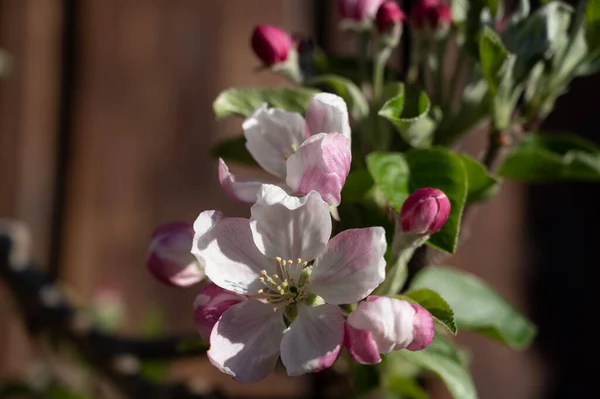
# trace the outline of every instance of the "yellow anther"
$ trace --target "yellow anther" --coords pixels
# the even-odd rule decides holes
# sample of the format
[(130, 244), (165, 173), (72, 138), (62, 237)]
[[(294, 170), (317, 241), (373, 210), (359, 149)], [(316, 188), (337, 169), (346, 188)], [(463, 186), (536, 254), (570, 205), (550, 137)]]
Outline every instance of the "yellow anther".
[(280, 277), (276, 274), (274, 274), (273, 277), (274, 279), (278, 279)]
[(281, 263), (282, 259), (281, 257), (277, 257), (275, 258), (277, 262)]
[(297, 150), (297, 146), (296, 144), (292, 144), (291, 147), (294, 152), (298, 151)]
[(261, 274), (266, 275), (267, 275), (267, 271), (265, 270), (261, 270)]
[(302, 268), (304, 268), (308, 266), (308, 262), (306, 261), (302, 264)]
[(301, 258), (297, 258), (297, 262), (296, 260), (297, 264), (301, 264), (302, 263), (302, 259)]
[(258, 294), (263, 294), (264, 292), (264, 290), (263, 289), (259, 289), (258, 292)]
[(288, 260), (287, 263), (289, 265), (290, 265), (294, 262), (292, 260)]
[(263, 277), (259, 277), (259, 282), (264, 283), (265, 279)]

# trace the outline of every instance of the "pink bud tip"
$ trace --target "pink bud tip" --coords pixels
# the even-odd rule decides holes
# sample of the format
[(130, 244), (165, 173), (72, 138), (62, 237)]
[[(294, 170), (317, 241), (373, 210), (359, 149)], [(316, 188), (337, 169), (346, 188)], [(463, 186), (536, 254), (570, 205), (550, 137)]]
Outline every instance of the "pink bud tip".
[(378, 10), (376, 15), (375, 22), (377, 28), (379, 32), (384, 32), (404, 22), (406, 18), (405, 14), (398, 5), (395, 1), (387, 1), (382, 3)]
[(211, 333), (214, 326), (224, 312), (232, 306), (241, 302), (247, 299), (245, 296), (226, 290), (213, 283), (209, 283), (199, 292), (194, 301), (194, 320), (197, 330), (204, 340), (208, 342)]
[(156, 229), (153, 234), (151, 243), (149, 247), (147, 264), (150, 272), (160, 281), (171, 286), (186, 287), (199, 282), (204, 278), (204, 273), (201, 267), (191, 253), (192, 243), (194, 235), (194, 231), (191, 224), (178, 222), (173, 222), (161, 226)]
[(417, 304), (411, 304), (415, 311), (416, 312), (413, 321), (413, 341), (405, 348), (412, 351), (418, 351), (424, 349), (429, 346), (433, 339), (435, 334), (434, 323), (432, 315), (423, 307)]
[(377, 11), (383, 0), (340, 0), (339, 3), (340, 13), (344, 19), (350, 19), (359, 22), (364, 22), (365, 20), (374, 18)]
[(434, 188), (422, 188), (413, 192), (407, 199), (403, 205), (400, 212), (400, 222), (402, 230), (406, 233), (429, 235), (436, 233), (445, 223), (450, 213), (451, 206), (449, 200), (442, 190)]
[(452, 19), (450, 6), (444, 3), (440, 0), (418, 0), (413, 6), (410, 13), (411, 22), (418, 29), (430, 28), (436, 30), (445, 25), (449, 25)]
[(292, 46), (292, 40), (285, 32), (274, 26), (263, 24), (261, 24), (256, 26), (251, 39), (251, 44), (254, 51), (258, 57), (265, 65), (270, 66), (286, 61)]

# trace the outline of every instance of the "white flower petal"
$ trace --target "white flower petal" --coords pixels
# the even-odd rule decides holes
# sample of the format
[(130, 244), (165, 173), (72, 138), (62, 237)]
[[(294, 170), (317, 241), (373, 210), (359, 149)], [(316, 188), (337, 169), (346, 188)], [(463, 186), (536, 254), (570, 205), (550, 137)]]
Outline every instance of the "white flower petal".
[(337, 358), (342, 347), (344, 335), (344, 321), (341, 311), (337, 306), (325, 304), (317, 307), (311, 307), (299, 303), (297, 317), (285, 334), (281, 343), (281, 359), (289, 376), (298, 376), (306, 373), (319, 371), (331, 366)]
[(222, 159), (219, 159), (219, 170), (218, 168), (219, 179), (222, 187), (228, 195), (237, 200), (251, 204), (255, 203), (258, 194), (262, 186), (266, 184), (274, 184), (270, 181), (265, 179), (255, 178), (243, 178), (237, 177), (230, 173), (229, 169), (226, 164)]
[(305, 141), (295, 154), (288, 158), (286, 183), (296, 194), (305, 195), (313, 190), (319, 192), (325, 202), (331, 205), (339, 205), (341, 198), (341, 191), (350, 169), (351, 159), (351, 153), (350, 142), (343, 135), (336, 133), (321, 133), (310, 137)]
[[(261, 270), (266, 270), (271, 273), (275, 271), (274, 263), (267, 260), (259, 251), (253, 241), (248, 219), (239, 218), (220, 219), (207, 233), (201, 235), (197, 229), (196, 234), (193, 253), (204, 266), (206, 276), (216, 284), (222, 288), (242, 294), (255, 294), (263, 286), (258, 280)], [(193, 227), (202, 223), (198, 222), (203, 218), (204, 213), (199, 216)]]
[(223, 372), (233, 376), (235, 380), (243, 382), (253, 382), (261, 380), (270, 374), (273, 370), (279, 357), (280, 345), (286, 327), (281, 313), (273, 311), (272, 306), (255, 300), (249, 300), (233, 306), (224, 312), (213, 328), (210, 337), (210, 348), (208, 352), (210, 362)]
[(336, 95), (328, 93), (317, 93), (310, 101), (306, 111), (306, 122), (309, 128), (310, 134), (313, 135), (320, 133), (339, 133), (343, 135), (349, 140), (351, 140), (351, 133), (347, 106), (343, 99)]
[(256, 204), (252, 206), (250, 224), (255, 244), (263, 254), (270, 258), (278, 257), (294, 260), (301, 257), (304, 261), (312, 261), (325, 250), (328, 239), (331, 234), (332, 225), (329, 213), (329, 206), (323, 201), (318, 193), (313, 191), (303, 198), (292, 197), (286, 194), (281, 188), (274, 186), (263, 186)]
[(242, 126), (246, 140), (246, 147), (260, 166), (268, 172), (285, 180), (286, 172), (286, 159), (299, 147), (306, 137), (306, 128), (304, 119), (301, 115), (275, 108), (267, 108), (267, 104), (263, 104), (251, 115), (245, 120)]
[(309, 291), (322, 297), (327, 303), (338, 304), (354, 303), (364, 298), (374, 290), (385, 279), (385, 265), (384, 254), (386, 249), (385, 230), (381, 227), (370, 227), (372, 228), (349, 229), (338, 234), (329, 241), (326, 251), (315, 261), (310, 279)]
[(415, 309), (406, 301), (386, 297), (374, 296), (370, 296), (367, 300), (360, 303), (356, 311), (352, 312), (348, 317), (347, 321), (350, 326), (357, 329), (369, 331), (378, 347), (379, 353), (384, 354), (391, 352), (393, 350), (398, 350), (406, 348), (413, 340), (413, 320), (415, 316)]

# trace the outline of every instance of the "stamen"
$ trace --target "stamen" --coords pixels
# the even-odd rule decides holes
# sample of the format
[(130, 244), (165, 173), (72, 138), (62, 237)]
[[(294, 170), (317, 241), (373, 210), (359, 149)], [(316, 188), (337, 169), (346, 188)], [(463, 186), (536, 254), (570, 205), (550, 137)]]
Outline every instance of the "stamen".
[(297, 150), (297, 146), (296, 144), (292, 144), (291, 147), (294, 152), (298, 151)]

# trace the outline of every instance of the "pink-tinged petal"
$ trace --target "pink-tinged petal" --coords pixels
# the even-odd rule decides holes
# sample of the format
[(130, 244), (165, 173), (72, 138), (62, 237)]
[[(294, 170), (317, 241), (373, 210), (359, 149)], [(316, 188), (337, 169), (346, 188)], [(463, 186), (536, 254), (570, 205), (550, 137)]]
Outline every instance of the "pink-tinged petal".
[[(240, 218), (220, 219), (206, 234), (200, 235), (195, 242), (193, 250), (194, 255), (205, 265), (205, 273), (209, 279), (222, 288), (242, 294), (255, 294), (263, 286), (258, 280), (261, 270), (266, 270), (272, 274), (275, 270), (275, 265), (262, 255), (254, 243), (252, 237), (252, 233), (250, 229), (249, 220)], [(203, 217), (202, 213), (199, 218)]]
[(412, 351), (418, 351), (424, 349), (432, 343), (435, 333), (434, 320), (429, 311), (417, 304), (410, 304), (416, 312), (413, 322), (413, 341), (405, 348)]
[(341, 311), (337, 306), (325, 304), (320, 306), (312, 307), (299, 303), (297, 317), (285, 334), (281, 343), (281, 359), (289, 376), (297, 376), (312, 372), (316, 372), (329, 367), (335, 362), (342, 348), (344, 336), (344, 321)]
[(355, 329), (347, 323), (345, 323), (344, 345), (353, 359), (362, 364), (376, 364), (382, 361), (381, 359), (377, 345), (372, 336), (371, 331)]
[(347, 106), (343, 99), (336, 95), (328, 93), (317, 93), (311, 100), (308, 105), (306, 112), (306, 121), (311, 135), (322, 133), (339, 133), (346, 137), (350, 142), (351, 138), (351, 133)]
[(152, 240), (149, 247), (147, 263), (149, 271), (160, 281), (171, 286), (186, 287), (198, 283), (205, 277), (203, 269), (191, 253), (194, 231), (192, 225), (187, 223), (174, 222), (163, 225), (157, 228), (152, 235)]
[(386, 249), (385, 230), (381, 227), (370, 227), (372, 228), (349, 229), (338, 234), (329, 241), (327, 249), (320, 257), (315, 260), (308, 289), (312, 293), (321, 296), (327, 303), (336, 304), (354, 303), (364, 298), (383, 282), (385, 275), (385, 265), (384, 254)]
[(377, 345), (379, 353), (384, 354), (391, 352), (393, 350), (398, 350), (406, 348), (413, 340), (413, 320), (416, 313), (411, 304), (406, 301), (386, 297), (374, 296), (370, 296), (367, 300), (360, 303), (356, 311), (352, 312), (348, 317), (347, 321), (350, 326), (356, 329), (369, 331), (372, 335), (373, 340)]
[(331, 205), (339, 205), (341, 198), (341, 191), (350, 169), (351, 159), (351, 152), (350, 143), (343, 135), (336, 133), (328, 134), (322, 133), (309, 137), (296, 152), (287, 161), (287, 173), (286, 182), (295, 193), (305, 195), (313, 190), (319, 192), (325, 202)]
[(289, 196), (280, 188), (276, 186), (263, 186), (256, 204), (252, 206), (250, 224), (255, 244), (263, 254), (270, 258), (280, 257), (284, 259), (296, 260), (298, 258), (308, 261), (313, 260), (324, 251), (331, 233), (332, 225), (329, 213), (329, 207), (321, 198), (317, 192), (312, 192), (301, 198)]
[(219, 159), (219, 167), (218, 171), (219, 179), (222, 187), (229, 196), (236, 200), (250, 204), (255, 203), (258, 194), (261, 188), (264, 184), (271, 184), (273, 183), (265, 179), (253, 178), (243, 178), (237, 177), (230, 173), (229, 169), (226, 164), (222, 159)]
[(224, 312), (214, 327), (210, 336), (210, 348), (208, 352), (210, 362), (221, 371), (232, 376), (236, 381), (245, 382), (254, 382), (263, 379), (273, 371), (280, 353), (280, 345), (286, 327), (283, 321), (282, 313), (273, 311), (272, 305), (267, 304), (254, 300), (248, 300), (233, 306)]
[(205, 341), (209, 339), (212, 329), (223, 313), (232, 306), (247, 299), (247, 297), (225, 290), (213, 283), (208, 283), (197, 295), (193, 303), (194, 311), (194, 319), (197, 330)]
[(286, 177), (286, 159), (293, 154), (305, 139), (305, 122), (301, 115), (275, 108), (267, 108), (267, 104), (263, 104), (251, 115), (245, 120), (242, 126), (246, 140), (246, 147), (260, 166), (268, 172), (282, 179)]

